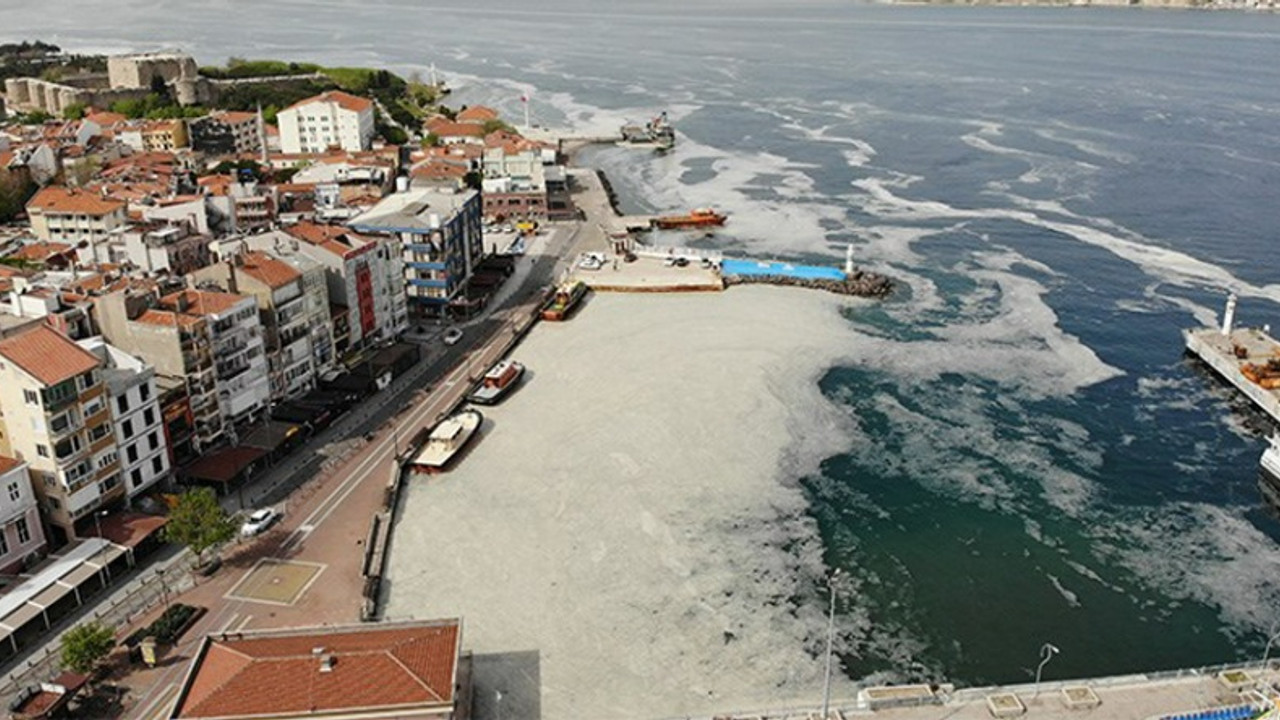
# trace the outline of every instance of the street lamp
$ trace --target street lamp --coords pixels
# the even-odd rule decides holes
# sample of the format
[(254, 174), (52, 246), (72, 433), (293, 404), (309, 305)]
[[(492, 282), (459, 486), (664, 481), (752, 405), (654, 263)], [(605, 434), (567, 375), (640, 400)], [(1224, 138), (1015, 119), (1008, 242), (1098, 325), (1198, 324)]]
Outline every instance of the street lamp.
[(156, 568), (155, 571), (161, 585), (162, 593), (162, 601), (166, 612), (169, 608), (168, 588), (165, 579), (166, 568)]
[(833, 652), (834, 624), (836, 601), (836, 590), (835, 583), (841, 571), (836, 568), (828, 579), (829, 599), (830, 605), (829, 610), (824, 687), (821, 720), (828, 720)]
[(497, 720), (501, 720), (501, 704), (503, 697), (503, 693), (499, 690), (495, 690), (496, 708), (495, 715)]
[(1042, 670), (1052, 657), (1061, 652), (1058, 647), (1046, 642), (1040, 649), (1041, 661), (1037, 668), (1035, 680), (1035, 688), (1032, 699), (1034, 701), (1038, 695)]
[(1268, 638), (1264, 652), (1261, 665), (1262, 670), (1266, 670), (1270, 651), (1275, 641), (1280, 638), (1280, 633), (1277, 632), (1280, 627), (1280, 620), (1272, 623), (1268, 634)]
[(100, 538), (102, 537), (102, 533), (100, 523), (100, 518), (105, 516), (109, 513), (106, 510), (94, 511), (93, 517), (95, 524), (96, 536)]

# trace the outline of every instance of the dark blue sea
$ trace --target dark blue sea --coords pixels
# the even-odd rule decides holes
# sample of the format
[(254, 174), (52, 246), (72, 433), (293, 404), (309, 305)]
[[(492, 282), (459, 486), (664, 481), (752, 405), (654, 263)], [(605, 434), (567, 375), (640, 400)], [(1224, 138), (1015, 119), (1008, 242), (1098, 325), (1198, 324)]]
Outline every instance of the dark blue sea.
[[(847, 675), (978, 683), (1028, 680), (1044, 641), (1062, 648), (1050, 669), (1058, 677), (1154, 670), (1256, 658), (1280, 609), (1280, 527), (1257, 492), (1257, 461), (1265, 443), (1258, 419), (1182, 354), (1181, 329), (1214, 322), (1230, 289), (1240, 295), (1240, 322), (1258, 325), (1280, 321), (1280, 15), (1088, 9), (882, 7), (836, 2), (618, 2), (462, 3), (208, 0), (119, 1), (106, 10), (95, 2), (13, 3), (3, 11), (0, 40), (45, 39), (75, 50), (187, 49), (205, 64), (236, 56), (372, 65), (427, 75), (432, 64), (457, 88), (456, 101), (494, 104), (518, 125), (527, 92), (533, 123), (603, 133), (668, 110), (680, 134), (677, 151), (665, 156), (616, 148), (597, 149), (582, 158), (605, 169), (629, 210), (675, 210), (710, 205), (732, 213), (727, 229), (709, 243), (736, 253), (839, 265), (851, 243), (858, 263), (899, 280), (894, 297), (845, 312), (863, 340), (821, 378), (822, 391), (856, 421), (846, 452), (823, 460), (820, 473), (802, 478), (830, 566), (841, 568), (839, 646)], [(826, 603), (819, 586), (808, 602)]]

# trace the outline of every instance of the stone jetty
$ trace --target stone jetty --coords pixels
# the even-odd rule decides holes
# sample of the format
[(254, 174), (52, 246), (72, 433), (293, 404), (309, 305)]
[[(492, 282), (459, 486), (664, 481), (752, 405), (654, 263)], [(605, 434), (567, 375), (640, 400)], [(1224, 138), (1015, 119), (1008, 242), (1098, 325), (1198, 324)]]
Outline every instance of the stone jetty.
[(744, 284), (766, 284), (822, 290), (842, 295), (883, 298), (892, 293), (893, 283), (888, 277), (875, 273), (858, 270), (846, 276), (845, 280), (799, 278), (781, 275), (724, 275), (723, 280), (725, 287)]

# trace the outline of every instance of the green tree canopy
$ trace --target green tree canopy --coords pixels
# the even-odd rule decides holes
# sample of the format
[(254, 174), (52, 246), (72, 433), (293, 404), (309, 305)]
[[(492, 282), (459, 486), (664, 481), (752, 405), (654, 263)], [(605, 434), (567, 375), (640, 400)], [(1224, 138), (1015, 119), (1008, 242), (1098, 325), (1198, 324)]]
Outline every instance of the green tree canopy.
[(108, 655), (115, 644), (114, 630), (98, 621), (90, 621), (79, 625), (66, 632), (61, 639), (61, 659), (64, 666), (77, 673), (88, 674), (94, 669), (100, 661)]
[(202, 560), (204, 551), (235, 536), (235, 523), (221, 507), (213, 490), (209, 488), (196, 488), (180, 495), (171, 513), (165, 529), (167, 539), (188, 547), (196, 554), (198, 561)]

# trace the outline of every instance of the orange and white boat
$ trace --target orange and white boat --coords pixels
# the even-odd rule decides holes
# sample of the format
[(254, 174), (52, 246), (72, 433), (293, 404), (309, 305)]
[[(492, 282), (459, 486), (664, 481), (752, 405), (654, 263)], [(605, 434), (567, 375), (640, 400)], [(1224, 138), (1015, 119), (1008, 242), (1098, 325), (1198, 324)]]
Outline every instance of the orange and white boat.
[(676, 229), (721, 226), (727, 221), (727, 216), (708, 208), (700, 208), (683, 215), (663, 216), (658, 217), (653, 220), (653, 225), (659, 229)]
[(451, 415), (432, 428), (424, 445), (410, 463), (412, 470), (421, 473), (431, 474), (442, 472), (459, 452), (478, 435), (484, 417), (478, 410), (467, 409)]
[(525, 372), (525, 366), (518, 362), (510, 360), (502, 360), (492, 367), (484, 376), (478, 388), (469, 395), (469, 401), (477, 404), (492, 405), (497, 403), (518, 385)]

